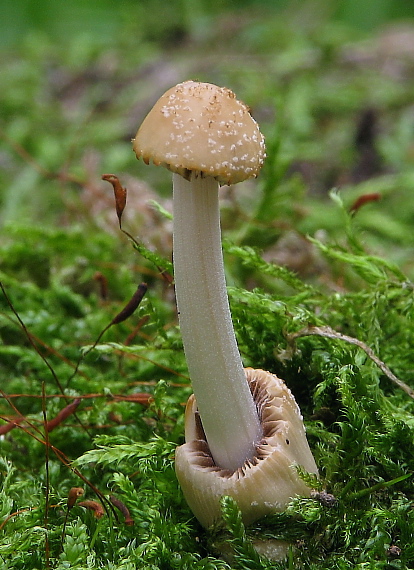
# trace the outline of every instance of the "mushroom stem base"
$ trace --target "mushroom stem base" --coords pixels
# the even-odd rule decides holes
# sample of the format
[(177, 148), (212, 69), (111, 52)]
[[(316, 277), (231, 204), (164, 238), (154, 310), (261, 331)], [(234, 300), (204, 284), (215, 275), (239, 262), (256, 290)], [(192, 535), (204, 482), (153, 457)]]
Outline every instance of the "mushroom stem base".
[(201, 424), (198, 420), (197, 406), (193, 396), (188, 400), (186, 412), (186, 443), (177, 448), (175, 465), (177, 476), (188, 504), (200, 523), (205, 527), (209, 527), (221, 517), (220, 498), (225, 495), (233, 497), (241, 510), (243, 522), (248, 524), (268, 514), (282, 511), (295, 495), (310, 496), (311, 490), (299, 476), (297, 466), (310, 473), (318, 474), (317, 468), (306, 438), (305, 430), (299, 408), (292, 394), (283, 381), (276, 376), (267, 372), (248, 368), (245, 373), (260, 416), (264, 435), (256, 450), (256, 456), (235, 471), (224, 469), (215, 464), (202, 430)]

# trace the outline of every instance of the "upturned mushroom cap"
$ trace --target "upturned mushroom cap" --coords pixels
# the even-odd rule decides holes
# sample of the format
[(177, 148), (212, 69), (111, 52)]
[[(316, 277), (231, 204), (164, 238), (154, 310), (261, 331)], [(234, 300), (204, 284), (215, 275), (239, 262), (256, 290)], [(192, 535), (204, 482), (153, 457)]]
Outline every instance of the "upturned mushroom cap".
[(292, 394), (283, 381), (276, 376), (265, 371), (248, 368), (245, 372), (261, 418), (264, 435), (263, 439), (257, 449), (257, 458), (252, 462), (248, 462), (241, 468), (233, 472), (220, 469), (213, 461), (207, 443), (203, 437), (203, 433), (194, 396), (189, 397), (186, 412), (186, 443), (176, 449), (175, 465), (177, 476), (188, 504), (199, 521), (205, 527), (209, 527), (220, 518), (220, 497), (224, 495), (232, 496), (240, 508), (244, 522), (248, 524), (266, 515), (283, 510), (295, 495), (310, 496), (311, 490), (299, 476), (296, 467), (300, 466), (308, 472), (318, 474), (317, 468), (306, 438), (305, 430), (299, 408)]
[(232, 91), (211, 84), (187, 81), (171, 88), (159, 99), (144, 120), (133, 142), (133, 148), (138, 158), (142, 158), (147, 165), (151, 160), (156, 165), (161, 165), (189, 180), (191, 172), (215, 178), (220, 184), (233, 184), (257, 176), (265, 157), (265, 143), (257, 124), (250, 114), (247, 106), (238, 100)]

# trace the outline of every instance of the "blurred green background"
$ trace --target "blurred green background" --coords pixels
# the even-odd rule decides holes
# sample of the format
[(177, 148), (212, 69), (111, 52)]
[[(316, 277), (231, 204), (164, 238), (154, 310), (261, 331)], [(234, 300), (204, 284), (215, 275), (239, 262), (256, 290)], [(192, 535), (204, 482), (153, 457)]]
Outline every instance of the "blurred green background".
[[(223, 224), (233, 240), (265, 249), (274, 245), (292, 229), (304, 235), (323, 230), (335, 237), (341, 221), (327, 193), (333, 188), (341, 188), (348, 207), (361, 193), (380, 192), (383, 202), (363, 208), (357, 219), (366, 232), (367, 243), (379, 253), (393, 256), (411, 272), (411, 226), (413, 219), (412, 179), (414, 118), (412, 108), (414, 65), (414, 3), (397, 0), (236, 0), (98, 0), (66, 2), (62, 0), (0, 1), (0, 60), (3, 87), (0, 93), (0, 166), (3, 182), (0, 192), (0, 229), (13, 224), (88, 225), (109, 230), (108, 216), (114, 212), (110, 189), (99, 179), (104, 171), (118, 174), (130, 189), (131, 211), (134, 196), (138, 210), (147, 199), (160, 199), (169, 210), (170, 176), (162, 169), (149, 168), (135, 159), (129, 142), (154, 101), (171, 85), (190, 78), (228, 86), (249, 104), (267, 139), (268, 159), (259, 181), (237, 192), (237, 217), (231, 200), (223, 200)], [(159, 236), (148, 235), (148, 242), (159, 248)], [(169, 255), (169, 241), (160, 251)]]
[(167, 3), (160, 0), (73, 0), (69, 2), (62, 0), (4, 0), (0, 3), (1, 17), (1, 30), (0, 45), (7, 47), (17, 45), (23, 36), (33, 30), (49, 34), (55, 41), (62, 41), (65, 37), (86, 33), (99, 42), (105, 42), (122, 30), (126, 22), (130, 20), (145, 20), (142, 24), (148, 34), (156, 37), (157, 33), (163, 32), (176, 26), (201, 25), (204, 18), (211, 18), (225, 11), (233, 12), (242, 9), (251, 8), (258, 15), (285, 9), (296, 4), (301, 10), (305, 4), (312, 4), (318, 9), (326, 11), (332, 18), (359, 29), (367, 31), (390, 20), (410, 17), (414, 17), (414, 6), (412, 2), (397, 0), (367, 0), (363, 2), (356, 0), (332, 0), (317, 2), (286, 0), (173, 0)]

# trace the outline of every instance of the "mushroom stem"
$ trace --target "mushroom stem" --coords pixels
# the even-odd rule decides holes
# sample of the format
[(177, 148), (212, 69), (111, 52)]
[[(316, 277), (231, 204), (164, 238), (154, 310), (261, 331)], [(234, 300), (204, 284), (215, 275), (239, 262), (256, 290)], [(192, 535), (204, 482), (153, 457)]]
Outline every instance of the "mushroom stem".
[(212, 177), (205, 177), (192, 173), (189, 182), (178, 174), (173, 174), (174, 241), (173, 245), (175, 284), (180, 326), (189, 373), (206, 437), (215, 463), (223, 469), (236, 470), (248, 460), (252, 460), (256, 453), (256, 447), (262, 436), (262, 429), (255, 404), (247, 383), (233, 328), (226, 288), (221, 242), (218, 190), (218, 182)]

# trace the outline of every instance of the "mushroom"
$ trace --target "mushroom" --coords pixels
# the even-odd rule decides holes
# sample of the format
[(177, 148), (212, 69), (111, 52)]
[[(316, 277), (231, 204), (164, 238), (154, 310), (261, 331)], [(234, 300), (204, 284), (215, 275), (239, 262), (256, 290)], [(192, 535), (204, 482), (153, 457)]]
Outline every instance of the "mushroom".
[[(187, 81), (168, 90), (156, 103), (144, 120), (133, 142), (134, 151), (145, 163), (165, 166), (173, 172), (173, 204), (174, 216), (173, 249), (175, 286), (180, 328), (188, 367), (195, 397), (190, 398), (186, 412), (186, 444), (177, 449), (176, 460), (177, 475), (189, 503), (202, 524), (209, 526), (218, 516), (220, 494), (234, 495), (243, 511), (245, 503), (250, 503), (258, 517), (268, 511), (267, 507), (256, 507), (256, 503), (271, 504), (278, 508), (297, 493), (305, 494), (310, 491), (298, 476), (293, 464), (297, 463), (313, 473), (317, 470), (307, 443), (299, 411), (288, 389), (277, 382), (279, 396), (274, 396), (269, 387), (272, 382), (265, 381), (266, 388), (258, 388), (257, 374), (244, 370), (233, 329), (226, 288), (221, 241), (219, 209), (219, 185), (232, 184), (257, 176), (265, 157), (264, 139), (245, 105), (236, 99), (232, 91), (210, 84)], [(269, 482), (270, 472), (279, 473), (272, 456), (282, 460), (281, 497), (261, 489), (260, 484), (273, 488)], [(269, 422), (278, 434), (274, 444), (267, 427), (267, 399), (276, 399), (281, 413)], [(258, 498), (243, 497), (241, 491), (232, 493), (230, 483), (240, 480), (239, 488), (250, 485)], [(246, 483), (259, 465), (261, 466), (258, 483)], [(214, 505), (209, 512), (203, 501), (198, 508), (197, 503), (209, 495)], [(189, 485), (193, 487), (198, 498), (192, 500)], [(225, 483), (220, 489), (212, 479)], [(292, 451), (297, 441), (299, 452)], [(246, 522), (254, 519), (249, 515), (245, 515)], [(187, 477), (194, 478), (193, 483), (187, 483)], [(267, 453), (274, 446), (274, 454)]]
[(173, 249), (175, 287), (181, 333), (190, 376), (210, 449), (216, 463), (233, 471), (255, 457), (256, 446), (263, 435), (256, 408), (246, 380), (234, 333), (227, 295), (222, 254), (219, 209), (219, 184), (231, 184), (257, 175), (264, 160), (265, 152), (263, 137), (245, 105), (237, 100), (230, 90), (209, 84), (187, 81), (168, 90), (158, 101), (144, 120), (134, 140), (134, 152), (146, 162), (164, 166), (173, 171), (173, 206), (174, 216)]

